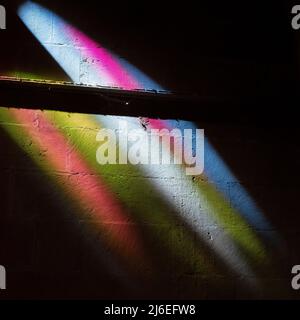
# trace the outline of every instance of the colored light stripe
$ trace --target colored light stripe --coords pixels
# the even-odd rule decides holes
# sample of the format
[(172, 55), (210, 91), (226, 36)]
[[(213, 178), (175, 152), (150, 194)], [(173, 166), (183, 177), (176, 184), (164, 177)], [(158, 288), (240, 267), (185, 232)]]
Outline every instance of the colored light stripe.
[[(120, 179), (109, 179), (110, 175), (114, 177), (118, 176), (124, 167), (117, 165), (109, 165), (101, 166), (96, 162), (95, 151), (98, 145), (96, 139), (97, 131), (101, 128), (99, 122), (92, 116), (77, 114), (68, 115), (64, 113), (59, 113), (47, 112), (48, 116), (53, 122), (64, 134), (69, 136), (71, 142), (75, 149), (82, 154), (92, 168), (99, 173), (114, 192), (118, 194), (122, 201), (130, 206), (132, 202), (136, 205), (131, 210), (137, 213), (135, 219), (143, 223), (150, 223), (153, 230), (157, 226), (167, 226), (172, 228), (174, 234), (183, 234), (179, 245), (176, 245), (176, 241), (166, 232), (158, 234), (157, 241), (170, 252), (172, 252), (186, 263), (196, 266), (197, 264), (197, 269), (204, 273), (212, 273), (217, 271), (215, 266), (211, 264), (208, 254), (201, 245), (197, 245), (190, 234), (182, 229), (182, 221), (177, 221), (176, 217), (173, 212), (169, 212), (168, 206), (160, 196), (160, 191), (153, 195), (152, 187), (147, 197), (150, 203), (149, 197), (153, 199), (152, 204), (147, 206), (142, 200), (146, 191), (149, 187), (147, 183), (143, 181), (139, 181), (136, 187), (131, 179), (128, 185), (124, 181), (120, 184)], [(126, 167), (126, 176), (133, 177), (137, 175), (140, 170), (136, 167), (129, 164)], [(84, 136), (84, 143), (82, 143), (82, 130), (88, 128), (88, 134)], [(134, 188), (135, 192), (127, 192)], [(141, 211), (143, 213), (141, 218), (140, 216)]]
[[(248, 275), (252, 282), (248, 285), (255, 285), (254, 274), (251, 268), (247, 263), (247, 259), (260, 265), (266, 262), (265, 249), (253, 233), (245, 223), (240, 230), (225, 229), (223, 233), (219, 232), (218, 236), (212, 241), (207, 241), (207, 233), (209, 230), (203, 226), (202, 220), (206, 221), (205, 226), (215, 226), (219, 221), (215, 219), (216, 215), (212, 213), (213, 209), (221, 210), (216, 207), (212, 207), (213, 203), (198, 191), (191, 179), (187, 178), (179, 166), (169, 166), (147, 165), (138, 167), (146, 173), (147, 177), (153, 177), (152, 181), (152, 186), (174, 210), (178, 212), (183, 219), (207, 244), (236, 274)], [(180, 178), (180, 188), (187, 194), (198, 196), (201, 206), (206, 203), (208, 206), (202, 209), (200, 215), (190, 215), (185, 212), (199, 212), (195, 205), (195, 201), (191, 201), (191, 199), (183, 199), (183, 196), (179, 197), (178, 189), (176, 185), (168, 184), (163, 184), (161, 180), (156, 178), (160, 176), (162, 171), (165, 177), (176, 177)], [(117, 117), (104, 116), (96, 116), (99, 121), (104, 127), (113, 128), (117, 127), (118, 121)], [(128, 128), (133, 129), (140, 128), (140, 124), (138, 119), (128, 118)], [(226, 205), (226, 210), (231, 210), (232, 217), (235, 217), (231, 209), (223, 199), (222, 205)], [(125, 119), (125, 117), (119, 117), (119, 119)], [(216, 190), (213, 195), (217, 196)], [(161, 152), (168, 152), (165, 149)], [(146, 152), (146, 150), (141, 150), (141, 152)], [(237, 235), (242, 236), (240, 239)], [(239, 249), (245, 249), (244, 251)]]
[(103, 73), (108, 74), (112, 81), (109, 85), (117, 86), (123, 88), (127, 90), (131, 90), (139, 88), (138, 82), (131, 78), (117, 60), (112, 57), (110, 53), (98, 44), (86, 36), (81, 32), (72, 26), (66, 25), (64, 30), (66, 33), (72, 40), (75, 39), (77, 45), (81, 48), (81, 53), (85, 59), (91, 59), (95, 61), (95, 68), (92, 68), (99, 72), (99, 78), (101, 78)]
[[(231, 203), (239, 213), (250, 225), (258, 230), (274, 230), (274, 228), (266, 218), (261, 210), (252, 199), (246, 190), (239, 184), (238, 187), (231, 191)], [(227, 193), (226, 188), (226, 184), (220, 182), (224, 181), (232, 183), (238, 183), (239, 181), (234, 175), (211, 144), (206, 137), (205, 146), (205, 175), (211, 183), (215, 185), (219, 192), (225, 195)], [(183, 121), (177, 122), (169, 120), (168, 121), (152, 120), (150, 122), (154, 127), (161, 128), (167, 128), (171, 129), (176, 127), (182, 130), (186, 128), (196, 130), (197, 126), (193, 123), (188, 121)], [(270, 239), (276, 243), (277, 239), (274, 237)], [(238, 201), (238, 199), (243, 199), (243, 201)]]
[[(46, 8), (32, 1), (27, 1), (19, 7), (18, 14), (21, 19), (26, 26), (33, 34), (73, 81), (78, 84), (97, 85), (111, 87), (117, 87), (128, 90), (139, 89), (163, 91), (162, 87), (158, 85), (147, 76), (123, 58), (118, 57), (105, 48), (100, 44), (92, 40), (80, 31), (70, 24), (66, 22), (57, 15)], [(135, 77), (131, 77), (133, 73)]]
[[(115, 197), (106, 187), (102, 182), (100, 177), (96, 177), (86, 164), (84, 160), (78, 156), (73, 155), (72, 161), (75, 168), (80, 172), (85, 172), (85, 175), (76, 175), (76, 179), (71, 178), (65, 174), (61, 175), (61, 180), (66, 189), (67, 194), (71, 196), (80, 206), (84, 212), (90, 213), (89, 215), (98, 226), (103, 230), (103, 234), (107, 235), (106, 240), (111, 248), (124, 258), (129, 265), (134, 265), (138, 260), (141, 266), (147, 264), (148, 258), (146, 258), (139, 231), (130, 221), (123, 207)], [(71, 147), (64, 138), (47, 120), (41, 111), (36, 119), (36, 112), (29, 110), (11, 109), (9, 111), (16, 121), (25, 126), (21, 127), (32, 140), (36, 147), (44, 152), (46, 163), (43, 168), (46, 169), (50, 165), (53, 170), (66, 174), (66, 169), (65, 154)], [(33, 125), (34, 121), (37, 121), (38, 125)]]
[[(207, 209), (212, 217), (214, 217), (219, 224), (226, 229), (233, 239), (240, 247), (241, 250), (246, 254), (245, 258), (250, 257), (255, 264), (263, 265), (268, 262), (269, 263), (265, 248), (263, 244), (259, 239), (254, 230), (251, 230), (248, 225), (246, 220), (233, 208), (228, 203), (223, 195), (219, 193), (216, 186), (209, 181), (205, 183), (199, 182), (196, 182), (191, 185), (192, 190), (198, 189), (198, 193), (204, 203), (208, 203)], [(170, 122), (153, 119), (149, 119), (150, 128), (160, 129), (159, 130), (167, 128), (168, 130), (172, 130), (176, 126), (171, 126)], [(205, 175), (202, 175), (202, 179), (206, 180)], [(205, 152), (210, 151), (206, 149)], [(178, 128), (177, 124), (176, 128)]]

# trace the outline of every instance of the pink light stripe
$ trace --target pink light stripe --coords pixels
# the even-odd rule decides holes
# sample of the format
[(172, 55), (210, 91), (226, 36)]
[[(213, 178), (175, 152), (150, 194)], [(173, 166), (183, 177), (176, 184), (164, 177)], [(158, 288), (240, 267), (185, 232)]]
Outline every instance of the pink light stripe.
[[(104, 231), (109, 233), (109, 241), (111, 246), (119, 251), (124, 256), (128, 259), (128, 255), (146, 261), (144, 251), (141, 244), (141, 238), (137, 227), (129, 223), (122, 206), (112, 193), (108, 190), (99, 176), (95, 177), (83, 159), (78, 155), (73, 155), (74, 167), (80, 172), (85, 172), (85, 175), (76, 175), (76, 181), (70, 178), (66, 175), (62, 175), (63, 182), (69, 187), (70, 194), (80, 203), (82, 207), (93, 213), (97, 223), (101, 226)], [(51, 124), (43, 113), (39, 111), (38, 126), (32, 125), (36, 118), (36, 112), (29, 110), (20, 110), (12, 109), (10, 111), (17, 121), (24, 124), (31, 124), (25, 126), (27, 132), (33, 140), (34, 144), (38, 146), (41, 150), (45, 150), (45, 155), (53, 168), (59, 171), (66, 171), (64, 155), (71, 147), (67, 142), (63, 135), (59, 133), (55, 127)]]
[(73, 42), (82, 47), (82, 53), (86, 56), (84, 58), (95, 59), (95, 63), (98, 63), (98, 68), (95, 69), (99, 72), (99, 77), (103, 76), (103, 68), (105, 71), (106, 76), (111, 78), (113, 81), (112, 85), (118, 87), (128, 90), (132, 90), (137, 89), (140, 87), (138, 83), (122, 66), (112, 55), (111, 53), (92, 40), (83, 33), (72, 26), (66, 25), (66, 31), (69, 37), (71, 37)]

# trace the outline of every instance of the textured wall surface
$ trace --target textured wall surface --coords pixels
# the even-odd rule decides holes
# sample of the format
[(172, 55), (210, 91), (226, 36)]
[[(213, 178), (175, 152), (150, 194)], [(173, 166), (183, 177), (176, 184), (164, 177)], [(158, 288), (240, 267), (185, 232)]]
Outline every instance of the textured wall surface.
[[(7, 268), (7, 289), (0, 297), (35, 298), (191, 298), (203, 299), (234, 298), (298, 298), (299, 293), (291, 289), (292, 265), (300, 264), (299, 233), (299, 143), (293, 132), (272, 126), (260, 127), (235, 123), (193, 123), (180, 120), (165, 120), (72, 114), (58, 112), (25, 110), (0, 108), (0, 184), (2, 199), (0, 203), (0, 264)], [(18, 14), (31, 40), (47, 51), (43, 53), (62, 74), (59, 80), (71, 80), (78, 83), (103, 85), (133, 89), (161, 90), (165, 89), (134, 66), (48, 9), (27, 1), (19, 10)], [(109, 128), (118, 133), (118, 120), (125, 121), (130, 129), (141, 129), (149, 136), (152, 129), (175, 128), (180, 130), (201, 128), (205, 130), (205, 154), (204, 173), (198, 176), (187, 176), (183, 165), (99, 165), (95, 155), (100, 145), (96, 138), (100, 129)], [(40, 77), (14, 69), (12, 75), (33, 79)]]
[[(7, 109), (1, 108), (1, 184), (3, 199), (1, 203), (1, 263), (6, 266), (9, 278), (7, 295), (19, 297), (37, 296), (50, 297), (176, 297), (214, 298), (273, 297), (283, 298), (292, 296), (290, 267), (299, 260), (297, 244), (299, 240), (297, 205), (298, 181), (291, 183), (289, 177), (294, 166), (286, 165), (287, 158), (277, 153), (278, 147), (285, 147), (287, 152), (294, 152), (294, 145), (278, 138), (274, 141), (273, 136), (257, 129), (238, 127), (215, 127), (210, 124), (203, 124), (207, 134), (219, 149), (227, 163), (239, 173), (238, 178), (215, 173), (215, 181), (211, 182), (205, 174), (195, 177), (186, 176), (178, 167), (163, 166), (99, 165), (96, 160), (96, 151), (99, 144), (96, 140), (97, 133), (101, 126), (98, 118), (92, 116), (54, 112)], [(244, 194), (245, 188), (271, 226), (265, 226), (263, 221), (247, 219), (244, 214), (250, 201)], [(248, 209), (248, 214), (254, 217), (258, 214), (257, 207)], [(212, 161), (211, 166), (218, 163), (207, 158), (210, 153), (208, 148), (206, 163)], [(138, 124), (140, 119), (127, 119)], [(238, 132), (243, 138), (235, 138)]]

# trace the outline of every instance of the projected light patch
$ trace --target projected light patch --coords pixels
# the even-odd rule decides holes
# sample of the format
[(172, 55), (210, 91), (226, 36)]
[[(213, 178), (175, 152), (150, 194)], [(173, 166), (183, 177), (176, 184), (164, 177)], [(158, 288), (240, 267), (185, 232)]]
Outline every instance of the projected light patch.
[[(231, 202), (235, 210), (237, 210), (252, 227), (262, 230), (274, 230), (273, 226), (267, 220), (262, 212), (246, 191), (241, 185), (235, 176), (221, 158), (216, 150), (210, 143), (206, 136), (205, 143), (205, 175), (208, 179), (209, 182), (213, 183), (218, 191), (222, 193), (226, 197), (228, 194), (228, 187), (227, 182), (238, 183), (236, 188), (230, 190), (231, 196)], [(187, 121), (177, 121), (169, 120), (165, 121), (159, 120), (149, 120), (151, 127), (160, 129), (165, 128), (170, 130), (173, 128), (177, 128), (182, 131), (185, 129), (193, 129), (193, 133), (198, 128), (194, 123)], [(273, 242), (277, 240), (272, 237)]]
[[(182, 229), (182, 216), (173, 213), (177, 212), (177, 208), (170, 205), (168, 201), (165, 197), (161, 197), (161, 190), (154, 190), (153, 185), (149, 183), (149, 179), (139, 179), (133, 178), (140, 174), (144, 174), (136, 166), (130, 165), (126, 165), (126, 169), (122, 166), (116, 165), (111, 165), (99, 166), (95, 157), (95, 144), (97, 132), (101, 129), (100, 123), (91, 116), (78, 114), (67, 115), (63, 113), (59, 113), (54, 116), (52, 112), (46, 112), (50, 120), (66, 134), (69, 127), (75, 128), (69, 137), (76, 150), (83, 154), (93, 169), (103, 176), (109, 186), (109, 189), (114, 191), (118, 195), (120, 199), (130, 207), (134, 204), (133, 211), (135, 214), (135, 220), (141, 223), (152, 223), (151, 231), (159, 229), (159, 226), (168, 226), (167, 230), (172, 230), (172, 234), (182, 234), (180, 241), (176, 241), (168, 232), (158, 232), (155, 236), (156, 241), (160, 243), (160, 247), (168, 252), (173, 254), (183, 262), (189, 264), (193, 269), (197, 264), (197, 271), (201, 271), (204, 274), (210, 273), (215, 274), (216, 270), (216, 266), (210, 262), (208, 251), (203, 248), (201, 241), (195, 241), (195, 240), (188, 228)], [(130, 178), (128, 180), (123, 177), (119, 179), (109, 178), (123, 175)], [(141, 201), (146, 193), (148, 198)], [(85, 132), (84, 137), (84, 143), (82, 143), (83, 132)], [(137, 119), (131, 118), (132, 121)], [(89, 128), (93, 128), (92, 132)], [(126, 170), (126, 175), (123, 173)]]
[(162, 91), (163, 89), (140, 71), (125, 60), (115, 55), (98, 43), (92, 40), (74, 27), (49, 10), (31, 1), (26, 1), (19, 9), (18, 14), (22, 21), (74, 82), (80, 84), (95, 85), (111, 87), (116, 87), (128, 90), (141, 89)]
[[(25, 24), (75, 82), (81, 81), (80, 71), (76, 59), (81, 62), (80, 53), (89, 61), (88, 66), (86, 83), (100, 84), (107, 86), (123, 87), (130, 90), (138, 84), (140, 89), (147, 89), (162, 90), (160, 86), (150, 81), (133, 67), (130, 69), (127, 62), (121, 60), (77, 30), (49, 11), (31, 2), (26, 2), (21, 8), (19, 12), (21, 18)], [(244, 260), (244, 254), (249, 254), (253, 259), (264, 260), (264, 250), (262, 245), (251, 230), (247, 230), (247, 226), (235, 211), (231, 211), (233, 215), (237, 215), (237, 221), (241, 221), (240, 234), (224, 234), (211, 244), (216, 252), (234, 269), (243, 274), (253, 274)], [(207, 142), (206, 147), (208, 154), (206, 162), (208, 178), (211, 183), (215, 183), (219, 177), (223, 177), (231, 182), (237, 180), (211, 145)], [(269, 224), (246, 191), (241, 188), (239, 193), (243, 194), (244, 204), (237, 203), (236, 208), (240, 209), (241, 213), (248, 222), (257, 228), (270, 228)], [(171, 188), (154, 179), (154, 187), (163, 194), (166, 199), (182, 216), (189, 224), (193, 225), (193, 218), (184, 213), (196, 211), (194, 205), (188, 199), (181, 203), (176, 203), (177, 190)], [(218, 186), (214, 187), (210, 186), (208, 190), (198, 189), (201, 201), (206, 202), (218, 199), (226, 199), (227, 195), (226, 191)], [(40, 24), (52, 23), (54, 32), (48, 40), (43, 39), (43, 35), (36, 25), (36, 14)], [(162, 168), (157, 166), (145, 166), (141, 169), (146, 171), (149, 176), (161, 176)], [(170, 177), (183, 176), (182, 171), (177, 167), (165, 167), (163, 173)], [(115, 127), (118, 118), (98, 116), (99, 122), (109, 127)], [(209, 203), (210, 210), (205, 213), (209, 222), (213, 224), (216, 217), (213, 212), (217, 209), (213, 203)], [(195, 187), (190, 180), (184, 179), (182, 183), (182, 188), (195, 194)], [(67, 43), (67, 48), (64, 54), (59, 54), (60, 48), (55, 45), (54, 39)], [(139, 125), (136, 120), (127, 118), (129, 124), (128, 129)], [(162, 122), (158, 125), (169, 127), (169, 122)], [(196, 231), (204, 236), (205, 231), (200, 228)], [(61, 34), (55, 35), (55, 29), (60, 30)], [(239, 255), (239, 248), (244, 250), (243, 255)], [(236, 248), (236, 254), (231, 254), (232, 248)], [(188, 127), (193, 128), (193, 124), (189, 123)], [(70, 63), (74, 57), (76, 63)], [(223, 193), (222, 197), (218, 196), (219, 192)], [(232, 242), (232, 238), (235, 242), (236, 246)]]
[[(36, 117), (36, 112), (30, 110), (14, 109), (10, 109), (7, 113), (18, 123), (22, 125), (18, 132), (23, 130), (25, 135), (29, 136), (33, 143), (34, 149), (27, 150), (29, 154), (38, 165), (48, 173), (50, 167), (55, 172), (61, 172), (60, 180), (56, 181), (73, 200), (77, 203), (88, 220), (100, 229), (108, 247), (117, 252), (118, 256), (125, 260), (128, 265), (135, 268), (138, 264), (142, 269), (147, 263), (148, 259), (145, 254), (139, 230), (129, 223), (130, 217), (117, 198), (107, 188), (100, 178), (95, 176), (83, 158), (78, 153), (73, 153), (72, 162), (75, 172), (83, 172), (86, 174), (66, 175), (66, 161), (65, 156), (71, 149), (71, 147), (66, 139), (47, 119), (45, 115), (41, 112)], [(7, 130), (11, 136), (23, 146), (20, 132), (17, 137), (14, 131)], [(39, 126), (34, 126), (32, 123), (38, 119)], [(41, 161), (40, 157), (42, 151), (45, 160)], [(1, 109), (1, 115), (5, 113), (5, 111)]]
[[(59, 17), (52, 12), (35, 3), (28, 1), (20, 7), (19, 14), (22, 20), (25, 24), (56, 60), (73, 81), (80, 82), (78, 63), (82, 54), (85, 60), (94, 60), (94, 63), (88, 64), (86, 84), (99, 84), (105, 86), (109, 86), (122, 87), (126, 89), (134, 89), (132, 88), (163, 90), (163, 88), (143, 74), (136, 68), (124, 60), (121, 60)], [(233, 203), (234, 207), (243, 215), (252, 226), (263, 229), (273, 230), (269, 223), (243, 187), (240, 185), (230, 192), (237, 193), (232, 195)], [(206, 139), (205, 146), (205, 173), (211, 182), (215, 184), (218, 180), (229, 181), (238, 181), (220, 157), (216, 151)], [(176, 128), (177, 124), (171, 121), (167, 122), (161, 121), (160, 126), (167, 127)], [(182, 128), (197, 129), (193, 123), (181, 121)], [(219, 191), (226, 195), (226, 191), (223, 184), (216, 184)], [(62, 49), (57, 44), (67, 44), (66, 49)], [(241, 197), (244, 201), (238, 201)], [(59, 50), (68, 50), (63, 52)]]
[[(152, 186), (158, 193), (162, 195), (165, 202), (177, 212), (192, 230), (196, 231), (201, 238), (224, 262), (233, 272), (238, 274), (247, 275), (251, 278), (250, 285), (256, 285), (253, 272), (247, 263), (248, 260), (257, 265), (263, 265), (266, 261), (266, 256), (264, 247), (255, 234), (239, 216), (232, 210), (227, 202), (218, 193), (211, 185), (210, 190), (214, 194), (213, 202), (205, 193), (199, 192), (191, 178), (186, 177), (183, 170), (177, 166), (168, 166), (148, 165), (137, 167), (145, 172), (147, 177), (154, 177), (151, 180)], [(97, 118), (104, 127), (117, 128), (119, 119), (127, 120), (131, 129), (140, 128), (139, 119), (133, 118), (106, 116), (107, 117), (97, 116)], [(228, 227), (230, 220), (225, 216), (233, 217), (238, 228), (228, 229), (224, 232), (219, 232), (213, 241), (207, 241), (207, 228), (203, 226), (213, 226), (217, 224)], [(180, 178), (180, 189), (176, 184), (168, 183), (168, 178), (172, 179), (174, 177)], [(199, 211), (201, 205), (201, 214), (191, 214)], [(164, 179), (156, 179), (155, 177), (164, 176)], [(170, 151), (162, 150), (162, 154)], [(194, 197), (198, 197), (197, 201)], [(224, 214), (222, 210), (225, 210)]]

